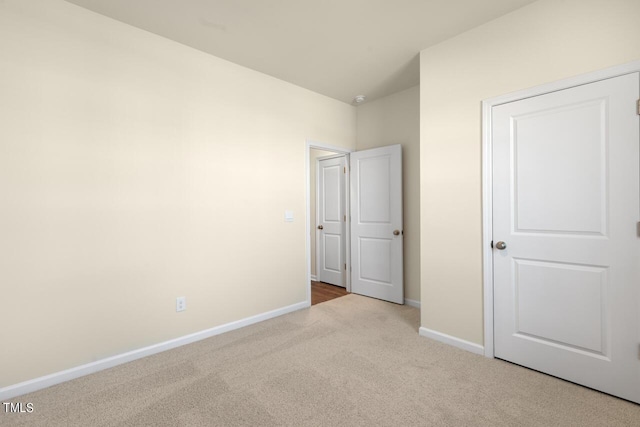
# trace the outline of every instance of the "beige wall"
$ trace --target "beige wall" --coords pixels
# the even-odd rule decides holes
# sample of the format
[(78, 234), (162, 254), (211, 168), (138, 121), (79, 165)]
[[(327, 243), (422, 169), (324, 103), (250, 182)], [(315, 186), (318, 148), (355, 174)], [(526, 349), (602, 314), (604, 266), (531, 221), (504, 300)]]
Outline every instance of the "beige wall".
[(475, 29), (421, 52), (421, 145), (421, 215), (422, 326), (433, 330), (476, 343), (483, 343), (481, 215), (481, 100), (537, 85), (611, 66), (640, 59), (640, 1), (633, 0), (541, 0)]
[(320, 150), (314, 149), (310, 149), (309, 171), (310, 175), (310, 223), (310, 271), (312, 276), (316, 276), (316, 237), (317, 233), (316, 212), (316, 166), (317, 158), (334, 154), (334, 152)]
[[(305, 142), (307, 138), (349, 148), (355, 147), (356, 108), (211, 56), (57, 0), (5, 0), (0, 3), (0, 292), (3, 301), (0, 317), (2, 328), (0, 387), (27, 380), (306, 300), (305, 217)], [(175, 313), (175, 298), (186, 296), (187, 311)], [(295, 222), (284, 222), (284, 210), (294, 210)]]
[(402, 144), (403, 168), (404, 263), (404, 286), (405, 298), (416, 301), (420, 301), (420, 193), (419, 189), (420, 177), (420, 137), (419, 133), (420, 127), (420, 94), (419, 85), (404, 91), (358, 106), (357, 111), (357, 150), (361, 150), (395, 144)]

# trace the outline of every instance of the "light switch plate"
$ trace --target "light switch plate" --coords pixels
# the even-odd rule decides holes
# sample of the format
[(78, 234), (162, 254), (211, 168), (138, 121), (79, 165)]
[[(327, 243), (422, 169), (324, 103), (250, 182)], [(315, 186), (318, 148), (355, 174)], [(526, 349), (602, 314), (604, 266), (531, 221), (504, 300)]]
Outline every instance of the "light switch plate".
[(294, 220), (294, 212), (289, 210), (285, 210), (285, 222), (293, 222)]

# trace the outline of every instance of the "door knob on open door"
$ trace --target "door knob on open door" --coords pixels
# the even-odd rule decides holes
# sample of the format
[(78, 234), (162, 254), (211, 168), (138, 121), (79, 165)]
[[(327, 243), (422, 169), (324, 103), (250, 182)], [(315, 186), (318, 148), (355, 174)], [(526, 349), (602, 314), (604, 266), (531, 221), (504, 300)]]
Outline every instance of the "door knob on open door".
[(496, 248), (500, 250), (504, 250), (507, 246), (505, 242), (501, 241), (498, 241), (495, 246)]
[(318, 227), (316, 227), (320, 230), (323, 230), (324, 226), (323, 228), (323, 225), (318, 225)]
[(398, 236), (400, 233), (400, 231), (398, 230), (394, 230), (393, 233), (393, 235)]

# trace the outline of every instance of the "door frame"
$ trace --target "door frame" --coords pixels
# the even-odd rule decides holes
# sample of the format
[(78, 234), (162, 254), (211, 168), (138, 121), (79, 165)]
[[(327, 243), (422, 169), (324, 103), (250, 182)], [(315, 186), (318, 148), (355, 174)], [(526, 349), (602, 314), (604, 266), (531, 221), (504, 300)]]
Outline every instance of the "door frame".
[(499, 105), (578, 86), (583, 85), (640, 71), (640, 60), (576, 76), (491, 98), (482, 101), (482, 243), (484, 330), (484, 356), (494, 358), (494, 300), (493, 277), (493, 252), (491, 245), (493, 238), (493, 196), (492, 192), (493, 180), (492, 172), (493, 168), (492, 157), (492, 108)]
[[(310, 234), (311, 230), (310, 217), (311, 212), (310, 203), (310, 150), (315, 149), (331, 151), (339, 155), (346, 155), (347, 161), (349, 154), (355, 151), (355, 149), (336, 146), (308, 139), (305, 142), (305, 173), (306, 189), (305, 187), (306, 211), (305, 228), (306, 232), (305, 236), (306, 258), (306, 274), (307, 306), (311, 306), (311, 249)], [(345, 258), (347, 266), (347, 272), (349, 273), (351, 269), (350, 234), (350, 221), (349, 202), (345, 207), (347, 217), (345, 243)], [(351, 274), (346, 274), (346, 288), (347, 292), (351, 292)], [(347, 203), (350, 199), (349, 185), (347, 185), (345, 196)], [(347, 167), (345, 180), (349, 183), (350, 171)]]
[[(315, 217), (317, 223), (320, 216), (319, 207), (320, 194), (319, 193), (319, 184), (320, 172), (319, 165), (321, 160), (325, 160), (337, 158), (343, 158), (345, 162), (345, 167), (349, 160), (349, 155), (341, 153), (334, 154), (316, 158), (316, 182), (315, 194), (316, 198), (315, 204), (316, 210)], [(344, 210), (346, 216), (349, 217), (350, 213), (348, 204), (350, 200), (349, 197), (349, 175), (347, 170), (345, 168), (345, 184), (343, 196)], [(349, 269), (350, 265), (347, 261), (347, 250), (350, 246), (348, 245), (347, 238), (350, 238), (349, 227), (349, 222), (345, 220), (343, 226), (343, 248), (346, 267)], [(320, 231), (316, 228), (315, 250), (316, 258), (316, 277), (320, 282), (319, 277), (318, 267), (320, 264), (320, 253), (319, 249), (320, 243)], [(345, 269), (344, 276), (345, 291), (350, 292), (350, 274), (346, 274), (350, 271)]]

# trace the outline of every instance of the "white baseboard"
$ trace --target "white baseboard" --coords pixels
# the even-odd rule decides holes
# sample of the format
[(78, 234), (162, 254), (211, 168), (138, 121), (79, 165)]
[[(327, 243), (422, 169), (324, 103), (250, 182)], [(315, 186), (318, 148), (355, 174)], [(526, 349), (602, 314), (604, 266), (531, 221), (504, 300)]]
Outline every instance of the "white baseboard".
[(318, 281), (317, 278), (317, 276), (315, 275), (310, 275), (311, 282), (312, 281)]
[(128, 352), (117, 355), (79, 366), (30, 380), (9, 386), (0, 388), (0, 401), (5, 401), (12, 398), (39, 390), (122, 364), (148, 356), (198, 341), (227, 332), (276, 317), (295, 311), (309, 307), (309, 302), (302, 302), (267, 312), (191, 334)]
[(421, 307), (421, 302), (416, 300), (406, 299), (404, 299), (404, 304), (406, 305), (420, 309)]
[(474, 343), (429, 329), (420, 326), (419, 331), (419, 335), (425, 337), (462, 349), (479, 355), (484, 355), (484, 347), (478, 344)]

